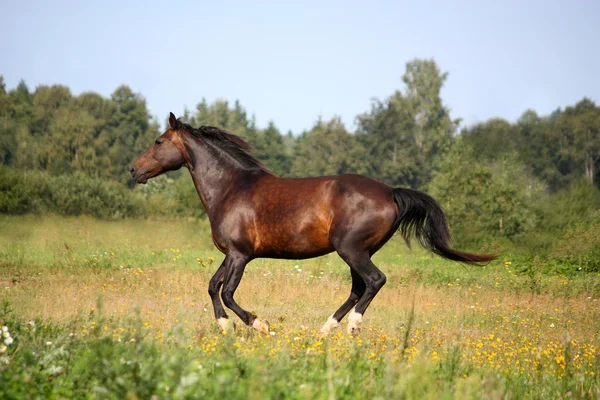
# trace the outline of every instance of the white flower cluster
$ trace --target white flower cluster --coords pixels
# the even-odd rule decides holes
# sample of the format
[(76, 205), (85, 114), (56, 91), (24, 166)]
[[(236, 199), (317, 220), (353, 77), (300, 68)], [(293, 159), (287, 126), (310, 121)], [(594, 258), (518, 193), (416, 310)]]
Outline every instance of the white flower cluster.
[(0, 354), (5, 353), (7, 350), (7, 346), (11, 345), (13, 343), (13, 339), (11, 336), (7, 326), (2, 326), (1, 331), (2, 331), (1, 336), (2, 341), (0, 343)]

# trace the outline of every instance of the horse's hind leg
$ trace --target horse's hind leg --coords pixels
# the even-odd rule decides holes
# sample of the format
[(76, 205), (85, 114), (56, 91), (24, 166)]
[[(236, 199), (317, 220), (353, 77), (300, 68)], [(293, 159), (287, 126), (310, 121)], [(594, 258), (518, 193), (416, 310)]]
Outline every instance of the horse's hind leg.
[(365, 283), (358, 273), (351, 268), (352, 284), (351, 292), (348, 298), (344, 304), (329, 318), (320, 331), (320, 336), (325, 336), (329, 334), (331, 330), (338, 327), (341, 320), (357, 303), (362, 296), (365, 290)]
[(351, 268), (354, 272), (362, 278), (365, 284), (365, 289), (362, 295), (358, 300), (354, 309), (350, 314), (348, 320), (348, 333), (356, 333), (360, 328), (364, 313), (373, 299), (381, 288), (385, 285), (387, 278), (372, 262), (368, 252), (357, 251), (350, 246), (345, 246), (338, 249), (338, 253)]
[(243, 256), (238, 256), (228, 255), (227, 258), (231, 258), (231, 262), (228, 269), (227, 269), (223, 288), (221, 294), (222, 299), (225, 306), (232, 310), (245, 324), (253, 327), (263, 333), (269, 334), (269, 326), (267, 322), (260, 319), (256, 316), (241, 308), (235, 301), (233, 297), (243, 275), (248, 259)]

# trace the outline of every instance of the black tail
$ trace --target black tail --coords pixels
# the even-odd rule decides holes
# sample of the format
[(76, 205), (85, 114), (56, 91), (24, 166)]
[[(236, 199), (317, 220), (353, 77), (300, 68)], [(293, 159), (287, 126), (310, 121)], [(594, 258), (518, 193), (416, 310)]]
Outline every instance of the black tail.
[(462, 252), (451, 249), (449, 245), (450, 239), (446, 218), (441, 207), (431, 196), (416, 190), (401, 188), (394, 188), (393, 192), (399, 208), (399, 215), (397, 221), (398, 228), (408, 246), (410, 247), (410, 238), (413, 234), (423, 247), (447, 259), (474, 264), (488, 262), (498, 257), (494, 255), (480, 255)]

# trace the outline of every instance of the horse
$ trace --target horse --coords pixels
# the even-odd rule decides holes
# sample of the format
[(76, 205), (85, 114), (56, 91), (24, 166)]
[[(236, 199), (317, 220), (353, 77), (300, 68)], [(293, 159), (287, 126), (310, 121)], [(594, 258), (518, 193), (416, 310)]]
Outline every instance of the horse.
[(130, 168), (131, 177), (140, 185), (167, 171), (187, 168), (209, 219), (213, 243), (226, 256), (209, 283), (208, 290), (217, 323), (224, 331), (230, 322), (222, 303), (248, 325), (263, 333), (270, 334), (268, 322), (245, 310), (233, 298), (248, 262), (257, 258), (302, 259), (318, 257), (335, 251), (349, 265), (352, 281), (349, 297), (327, 320), (319, 332), (322, 337), (328, 335), (350, 311), (347, 329), (350, 334), (359, 332), (366, 309), (386, 282), (386, 277), (372, 262), (371, 257), (398, 231), (409, 247), (413, 236), (428, 250), (444, 258), (462, 263), (475, 264), (486, 263), (498, 257), (494, 255), (480, 255), (454, 250), (449, 246), (450, 235), (445, 215), (435, 199), (423, 192), (407, 188), (393, 188), (379, 181), (362, 175), (348, 174), (330, 176), (295, 178), (282, 178), (273, 173), (253, 155), (251, 146), (239, 137), (216, 127), (206, 126), (195, 128), (169, 114), (169, 126), (135, 162)]

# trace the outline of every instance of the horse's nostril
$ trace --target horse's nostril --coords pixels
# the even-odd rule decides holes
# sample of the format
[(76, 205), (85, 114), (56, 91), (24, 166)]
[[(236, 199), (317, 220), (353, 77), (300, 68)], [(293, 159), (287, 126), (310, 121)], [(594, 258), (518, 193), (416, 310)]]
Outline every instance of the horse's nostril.
[(135, 169), (132, 165), (129, 169), (129, 170), (132, 175), (135, 171)]

